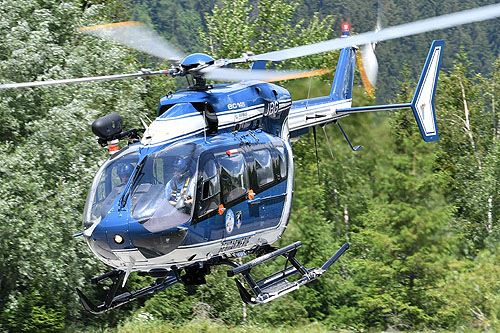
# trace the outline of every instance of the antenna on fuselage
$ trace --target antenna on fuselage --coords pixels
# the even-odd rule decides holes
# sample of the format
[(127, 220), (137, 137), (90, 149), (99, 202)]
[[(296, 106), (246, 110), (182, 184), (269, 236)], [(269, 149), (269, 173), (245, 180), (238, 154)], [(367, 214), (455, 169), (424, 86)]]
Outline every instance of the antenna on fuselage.
[(204, 112), (203, 113), (204, 123), (205, 125), (203, 129), (204, 137), (204, 142), (207, 143), (207, 141), (206, 137), (207, 137), (206, 133), (208, 124), (207, 121), (206, 117), (207, 107), (205, 102)]
[(309, 80), (308, 95), (307, 94), (306, 107), (305, 107), (307, 111), (308, 107), (310, 96), (311, 89), (312, 83), (312, 75)]
[(320, 173), (319, 158), (317, 144), (317, 137), (316, 130), (316, 126), (312, 126), (314, 139), (315, 150), (316, 162), (317, 166), (318, 180), (318, 185), (322, 186), (321, 185)]

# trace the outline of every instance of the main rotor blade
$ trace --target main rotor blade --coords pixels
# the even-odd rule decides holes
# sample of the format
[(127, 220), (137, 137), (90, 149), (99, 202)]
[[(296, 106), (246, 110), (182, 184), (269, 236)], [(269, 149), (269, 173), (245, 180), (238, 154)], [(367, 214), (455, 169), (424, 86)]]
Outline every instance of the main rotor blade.
[(167, 70), (162, 70), (160, 71), (143, 71), (136, 73), (126, 74), (122, 74), (103, 76), (81, 78), (65, 79), (43, 81), (39, 81), (20, 83), (0, 84), (0, 89), (20, 88), (25, 87), (34, 87), (54, 85), (60, 84), (88, 82), (103, 81), (116, 80), (129, 78), (149, 76), (155, 75), (168, 74), (172, 74)]
[(251, 80), (270, 81), (286, 80), (290, 77), (304, 73), (304, 71), (284, 71), (262, 70), (253, 70), (222, 68), (211, 68), (209, 67), (198, 71), (202, 73), (205, 78), (218, 81), (229, 81), (236, 82), (244, 80), (246, 81)]
[(178, 62), (184, 58), (183, 53), (155, 32), (139, 22), (130, 21), (125, 22), (78, 28), (78, 30), (84, 33), (100, 37), (113, 42), (116, 42), (143, 52), (166, 60)]
[[(374, 31), (352, 36), (347, 38), (340, 38), (278, 51), (275, 51), (249, 57), (251, 61), (265, 60), (268, 61), (278, 61), (326, 52), (356, 45), (361, 45), (413, 35), (421, 33), (453, 27), (459, 25), (471, 23), (495, 18), (500, 16), (500, 4), (486, 6), (422, 20), (383, 29), (377, 32)], [(230, 63), (245, 62), (245, 58), (230, 59)]]
[(321, 70), (316, 70), (310, 71), (294, 74), (290, 74), (279, 77), (271, 78), (273, 79), (267, 79), (263, 81), (267, 82), (273, 82), (280, 81), (297, 79), (310, 77), (323, 75), (328, 73), (332, 71), (333, 70), (327, 69), (319, 69)]

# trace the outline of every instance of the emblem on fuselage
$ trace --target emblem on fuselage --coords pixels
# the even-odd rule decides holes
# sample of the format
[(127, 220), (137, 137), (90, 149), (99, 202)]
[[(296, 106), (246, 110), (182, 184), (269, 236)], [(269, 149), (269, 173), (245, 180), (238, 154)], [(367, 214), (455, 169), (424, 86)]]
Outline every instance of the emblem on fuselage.
[(237, 230), (238, 228), (239, 230), (242, 224), (242, 215), (241, 211), (237, 211), (239, 212), (236, 212), (235, 217)]
[(229, 234), (234, 230), (235, 218), (233, 211), (230, 209), (228, 209), (226, 214), (225, 221), (226, 230)]

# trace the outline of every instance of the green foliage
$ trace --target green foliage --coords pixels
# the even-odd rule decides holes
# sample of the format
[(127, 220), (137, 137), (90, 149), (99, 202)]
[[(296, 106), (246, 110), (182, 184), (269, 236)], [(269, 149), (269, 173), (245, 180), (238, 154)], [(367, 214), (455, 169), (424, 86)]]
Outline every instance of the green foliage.
[(242, 333), (246, 332), (279, 333), (297, 333), (302, 332), (321, 333), (331, 331), (319, 323), (313, 323), (298, 327), (277, 327), (269, 325), (249, 325), (229, 326), (216, 321), (204, 320), (195, 319), (181, 326), (177, 326), (170, 323), (159, 320), (148, 320), (135, 318), (132, 320), (126, 321), (113, 331), (124, 333), (132, 332), (136, 333), (149, 332), (161, 333), (159, 332), (179, 333), (202, 332), (206, 333), (219, 332), (231, 332)]
[(204, 25), (204, 20), (203, 13), (208, 12), (216, 1), (194, 0), (177, 1), (157, 0), (139, 0), (130, 2), (131, 17), (134, 19), (149, 25), (181, 50), (188, 53), (198, 52), (202, 52), (199, 31)]
[[(303, 20), (293, 23), (293, 13), (299, 5), (298, 1), (289, 2), (282, 0), (275, 1), (263, 0), (254, 3), (248, 0), (239, 0), (235, 1), (223, 0), (220, 6), (215, 4), (211, 14), (205, 13), (206, 31), (200, 31), (202, 40), (206, 45), (211, 55), (215, 57), (232, 58), (240, 58), (242, 52), (250, 51), (255, 54), (312, 43), (332, 38), (332, 27), (333, 19), (330, 15), (321, 20), (316, 15), (307, 23)], [(330, 53), (301, 58), (301, 61), (289, 60), (289, 65), (294, 68), (331, 68), (336, 61)]]
[(194, 287), (175, 286), (156, 296), (148, 300), (142, 310), (149, 314), (154, 318), (165, 320), (179, 324), (183, 324), (194, 318), (202, 320), (206, 319), (223, 321), (228, 324), (237, 324), (242, 322), (242, 302), (235, 290), (234, 282), (226, 278), (226, 270), (223, 268), (213, 270), (211, 274), (207, 277), (207, 284)]
[(451, 266), (449, 271), (446, 277), (433, 292), (437, 296), (443, 298), (447, 306), (439, 310), (438, 315), (443, 320), (449, 323), (451, 327), (455, 327), (464, 330), (472, 328), (482, 331), (492, 331), (497, 330), (500, 324), (499, 319), (500, 286), (498, 276), (500, 276), (500, 267), (498, 264), (498, 251), (493, 251), (485, 250), (478, 253), (474, 260), (460, 261)]
[(34, 331), (45, 332), (59, 332), (65, 327), (65, 317), (63, 312), (48, 305), (46, 300), (48, 295), (40, 295), (39, 290), (33, 288), (31, 292), (21, 296), (18, 298), (19, 306), (7, 311), (3, 312), (0, 317), (4, 323), (4, 327), (8, 327), (10, 332), (30, 332)]
[[(126, 117), (125, 126), (140, 126), (138, 119), (145, 106), (140, 95), (145, 92), (145, 85), (139, 80), (123, 82), (96, 83), (16, 90), (1, 90), (0, 95), (0, 118), (3, 124), (0, 130), (0, 158), (2, 162), (0, 169), (0, 216), (2, 220), (0, 227), (0, 269), (0, 308), (5, 321), (0, 322), (0, 330), (61, 330), (66, 323), (84, 321), (89, 316), (83, 312), (73, 288), (83, 286), (84, 281), (104, 269), (104, 265), (98, 264), (82, 239), (75, 239), (71, 236), (81, 230), (81, 215), (88, 186), (101, 161), (106, 158), (106, 154), (97, 144), (90, 130), (90, 125), (95, 118), (110, 112), (117, 112)], [(134, 58), (123, 48), (77, 33), (76, 27), (100, 23), (104, 20), (105, 6), (93, 5), (82, 11), (79, 1), (46, 1), (42, 2), (2, 0), (0, 4), (1, 17), (0, 34), (3, 41), (0, 59), (0, 79), (1, 83), (99, 75), (135, 71), (138, 66)], [(111, 315), (100, 320), (113, 320)]]
[(496, 68), (493, 79), (486, 79), (469, 70), (470, 62), (463, 52), (459, 56), (451, 73), (442, 77), (443, 87), (438, 99), (442, 116), (446, 120), (442, 125), (444, 135), (441, 144), (439, 167), (449, 174), (451, 182), (448, 195), (458, 208), (457, 216), (462, 222), (458, 229), (465, 239), (461, 252), (468, 255), (480, 250), (489, 244), (494, 245), (499, 239), (498, 228), (499, 190), (497, 181), (499, 169), (498, 164), (498, 111), (495, 103), (498, 78)]
[(388, 156), (390, 167), (380, 170), (378, 196), (369, 202), (368, 209), (363, 217), (364, 225), (352, 235), (353, 251), (359, 260), (356, 265), (362, 276), (371, 276), (370, 281), (364, 281), (366, 288), (358, 302), (365, 311), (364, 320), (368, 327), (393, 328), (420, 328), (439, 325), (439, 321), (433, 322), (434, 318), (428, 314), (440, 305), (438, 300), (428, 296), (427, 291), (435, 286), (446, 271), (452, 249), (453, 239), (449, 233), (449, 223), (453, 208), (446, 205), (441, 194), (443, 183), (441, 174), (432, 172), (433, 162), (432, 155), (427, 152), (422, 143), (406, 139), (403, 146), (397, 146), (397, 153)]

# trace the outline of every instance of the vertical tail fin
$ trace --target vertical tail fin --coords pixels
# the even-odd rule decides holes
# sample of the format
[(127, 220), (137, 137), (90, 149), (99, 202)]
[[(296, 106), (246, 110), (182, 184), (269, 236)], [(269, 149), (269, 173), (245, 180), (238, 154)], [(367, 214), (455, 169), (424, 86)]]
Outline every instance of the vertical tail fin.
[[(332, 86), (330, 96), (335, 101), (340, 100), (351, 99), (353, 87), (356, 59), (356, 49), (353, 47), (349, 47), (341, 50)], [(343, 38), (349, 38), (349, 24), (343, 24)]]
[(439, 140), (439, 136), (436, 119), (434, 102), (437, 83), (444, 44), (444, 40), (435, 40), (432, 44), (413, 98), (411, 105), (415, 118), (420, 130), (423, 139), (427, 142), (435, 141)]

